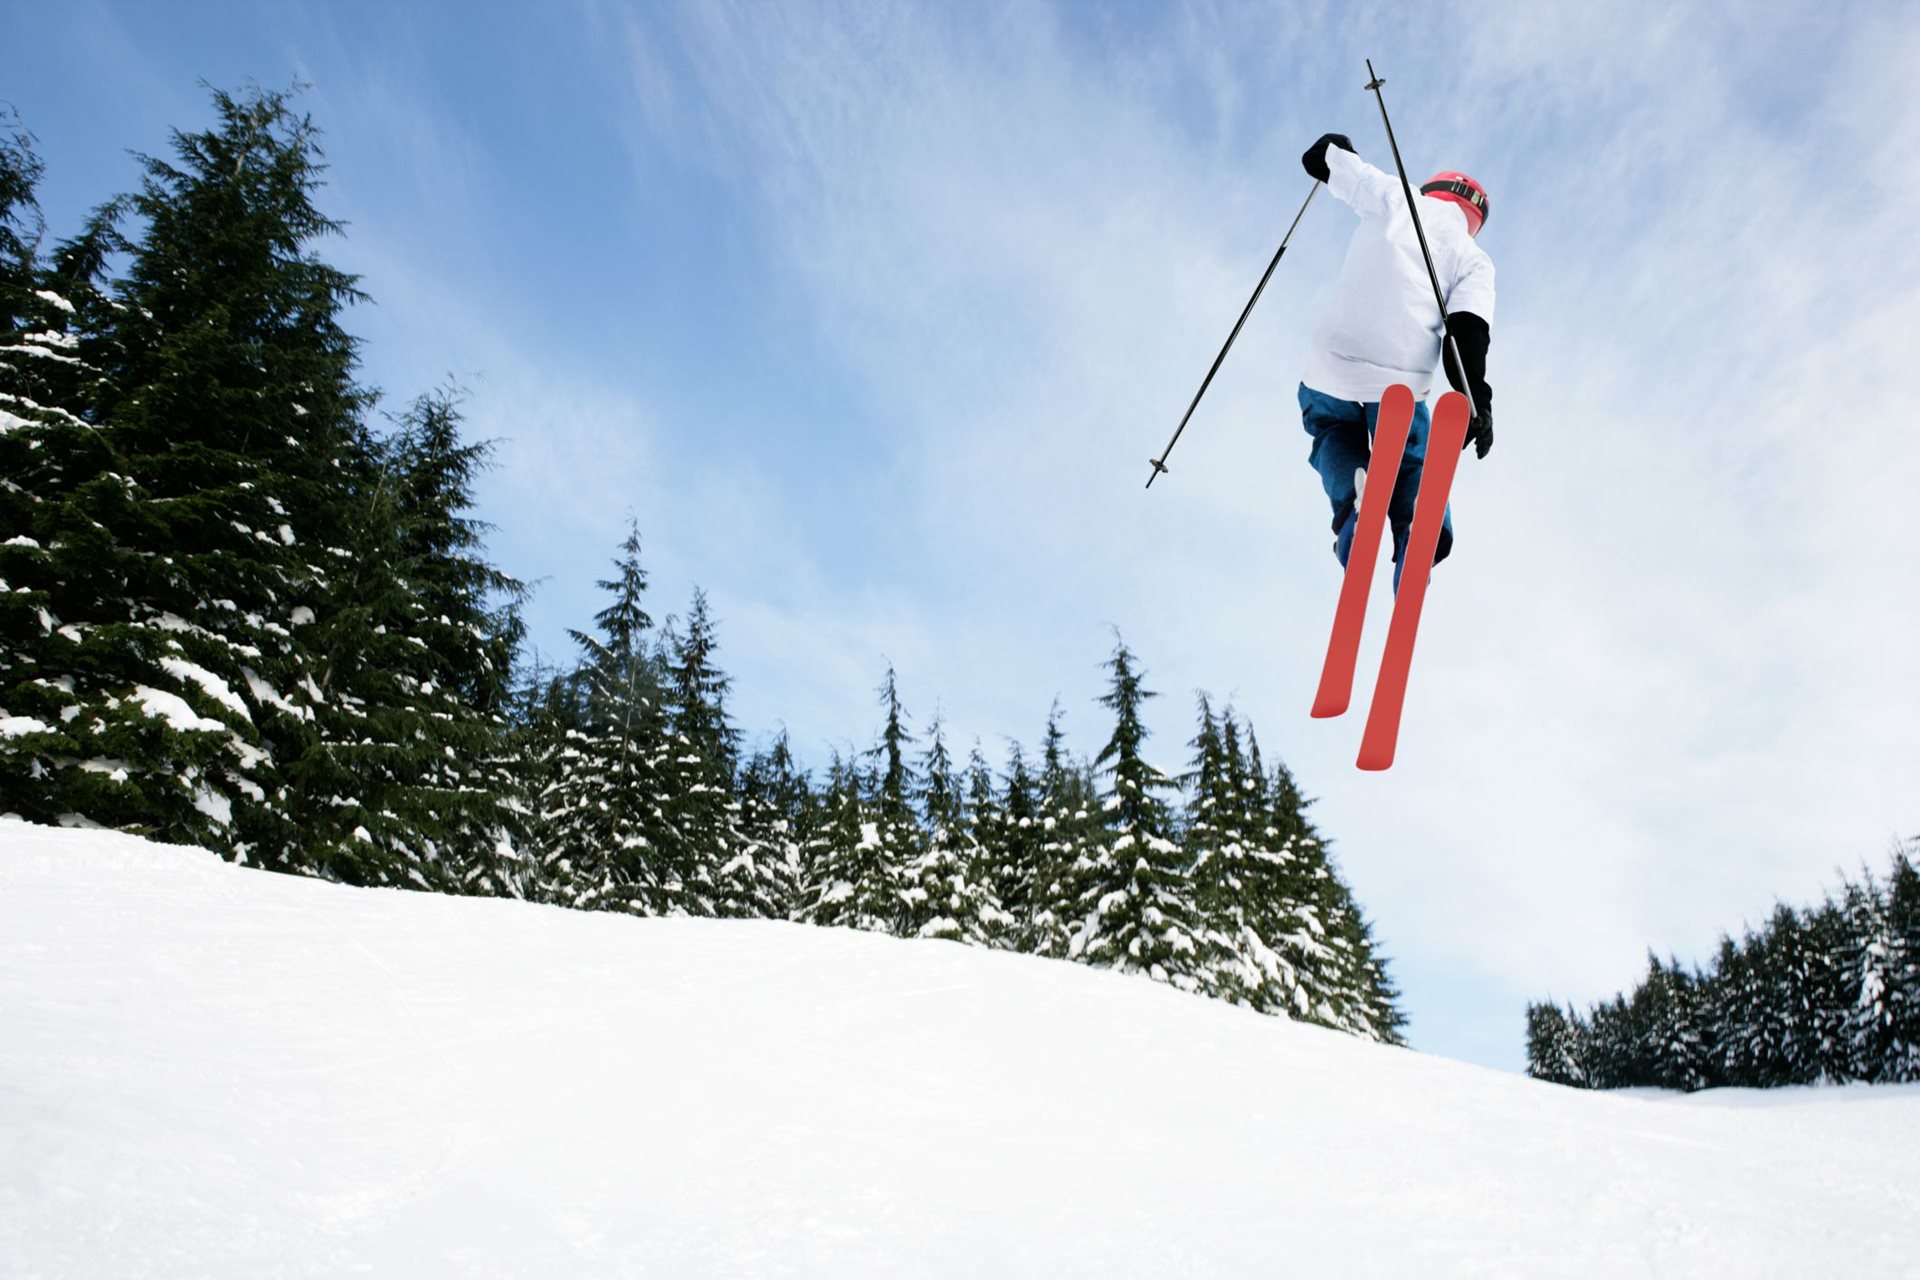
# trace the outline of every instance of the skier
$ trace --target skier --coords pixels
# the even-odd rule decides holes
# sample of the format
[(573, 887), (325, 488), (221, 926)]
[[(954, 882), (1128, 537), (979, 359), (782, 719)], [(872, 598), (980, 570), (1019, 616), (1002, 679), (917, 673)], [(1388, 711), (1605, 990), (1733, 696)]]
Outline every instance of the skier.
[[(1416, 410), (1389, 506), (1397, 591), (1425, 455), (1430, 419), (1426, 399), (1443, 345), (1441, 320), (1400, 181), (1361, 160), (1343, 134), (1324, 134), (1302, 157), (1304, 168), (1360, 216), (1331, 302), (1312, 336), (1298, 397), (1311, 445), (1309, 457), (1331, 502), (1336, 556), (1346, 566), (1382, 393), (1390, 384), (1406, 384), (1416, 397)], [(1494, 301), (1494, 264), (1474, 240), (1490, 212), (1485, 189), (1465, 174), (1443, 170), (1419, 189), (1430, 200), (1419, 212), (1447, 308), (1447, 324), (1466, 369), (1445, 369), (1454, 389), (1469, 389), (1476, 411), (1466, 438), (1485, 459), (1493, 440), (1490, 390), (1484, 378)], [(1449, 555), (1453, 539), (1449, 505), (1436, 550), (1435, 563)]]

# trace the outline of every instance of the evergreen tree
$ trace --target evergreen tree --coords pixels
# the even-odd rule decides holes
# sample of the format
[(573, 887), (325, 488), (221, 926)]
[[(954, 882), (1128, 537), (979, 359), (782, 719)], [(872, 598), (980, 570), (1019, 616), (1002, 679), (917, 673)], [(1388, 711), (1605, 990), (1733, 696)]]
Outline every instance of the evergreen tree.
[(1896, 850), (1892, 872), (1889, 878), (1887, 916), (1892, 952), (1888, 962), (1889, 1054), (1885, 1075), (1888, 1081), (1909, 1082), (1920, 1081), (1920, 872), (1916, 872), (1908, 848)]
[(1674, 960), (1664, 964), (1650, 951), (1648, 977), (1636, 997), (1645, 1006), (1641, 1014), (1642, 1043), (1637, 1047), (1645, 1083), (1669, 1089), (1695, 1091), (1710, 1084), (1710, 1050), (1704, 1035), (1699, 986), (1691, 975)]
[(1274, 993), (1290, 999), (1293, 1015), (1342, 1031), (1395, 1044), (1404, 1019), (1370, 927), (1336, 867), (1325, 841), (1305, 812), (1310, 805), (1286, 764), (1276, 762), (1268, 775), (1265, 792), (1270, 808), (1264, 839), (1271, 845), (1278, 841), (1282, 857), (1270, 892), (1276, 913), (1263, 935), (1289, 971), (1283, 975), (1294, 986), (1289, 994), (1283, 985)]
[(1850, 1079), (1849, 1021), (1858, 997), (1858, 974), (1857, 941), (1850, 933), (1845, 916), (1831, 897), (1802, 917), (1805, 925), (1804, 976), (1800, 995), (1810, 1032), (1808, 1049), (1813, 1069), (1811, 1079), (1835, 1084)]
[(1173, 817), (1161, 795), (1174, 785), (1140, 753), (1148, 733), (1140, 715), (1142, 704), (1154, 694), (1145, 689), (1133, 653), (1119, 640), (1106, 666), (1112, 675), (1109, 689), (1100, 702), (1115, 714), (1115, 731), (1096, 760), (1112, 781), (1103, 803), (1103, 838), (1085, 850), (1075, 868), (1079, 896), (1068, 954), (1087, 963), (1145, 974), (1188, 990), (1197, 989), (1201, 967), (1199, 914), (1190, 898), (1189, 859), (1172, 837)]
[(0, 331), (10, 335), (7, 355), (22, 355), (13, 351), (40, 286), (39, 244), (45, 227), (36, 198), (37, 185), (44, 173), (44, 165), (34, 149), (33, 139), (10, 107), (0, 107)]
[(1234, 834), (1231, 882), (1209, 908), (1211, 918), (1232, 938), (1231, 967), (1223, 971), (1220, 994), (1267, 1013), (1342, 1024), (1328, 1016), (1337, 1002), (1315, 1001), (1316, 975), (1334, 959), (1319, 901), (1336, 884), (1324, 864), (1324, 854), (1300, 811), (1303, 804), (1283, 767), (1267, 777), (1255, 732), (1249, 724), (1243, 754), (1238, 720), (1229, 712), (1222, 717), (1217, 734), (1221, 761), (1212, 810), (1226, 813), (1225, 824)]
[(1036, 845), (1032, 889), (1021, 922), (1022, 949), (1037, 955), (1061, 957), (1069, 954), (1080, 888), (1076, 873), (1096, 832), (1095, 793), (1088, 768), (1075, 762), (1068, 753), (1062, 726), (1063, 713), (1056, 698), (1050, 710), (1043, 739), (1042, 762), (1036, 797)]
[(963, 794), (945, 743), (943, 726), (937, 713), (929, 729), (928, 744), (918, 772), (918, 799), (926, 824), (923, 851), (908, 872), (903, 895), (907, 910), (904, 934), (917, 937), (937, 937), (978, 944), (1006, 933), (1010, 922), (993, 892), (989, 877), (990, 861), (967, 820)]
[(899, 698), (896, 673), (890, 663), (879, 690), (879, 700), (886, 713), (880, 741), (870, 754), (878, 758), (881, 770), (878, 780), (878, 794), (881, 805), (892, 815), (905, 816), (910, 813), (909, 776), (906, 751), (913, 739), (906, 727), (908, 716)]
[[(80, 308), (59, 291), (39, 253), (43, 226), (34, 191), (43, 169), (29, 135), (9, 112), (0, 116), (0, 726), (0, 812), (53, 823), (68, 811), (49, 784), (81, 748), (67, 730), (75, 678), (66, 669), (75, 633), (65, 630), (51, 609), (74, 593), (61, 578), (74, 567), (61, 549), (66, 501), (74, 487), (111, 469), (110, 452), (93, 426), (80, 415), (93, 374), (77, 354)], [(99, 287), (98, 272), (77, 281), (83, 299)]]
[(739, 803), (734, 793), (739, 738), (724, 704), (732, 681), (716, 665), (717, 636), (704, 592), (696, 590), (684, 631), (669, 626), (664, 646), (667, 672), (673, 826), (680, 838), (678, 875), (688, 888), (688, 908), (702, 914), (759, 915), (770, 887), (762, 881), (760, 864), (745, 846)]
[(1217, 720), (1205, 693), (1198, 696), (1199, 725), (1192, 743), (1194, 764), (1184, 780), (1190, 793), (1183, 828), (1186, 851), (1192, 859), (1195, 900), (1203, 921), (1201, 979), (1206, 992), (1269, 1012), (1286, 1012), (1297, 987), (1297, 974), (1268, 941), (1277, 907), (1285, 911), (1279, 883), (1287, 854), (1262, 847), (1259, 838), (1267, 823), (1250, 802), (1256, 790), (1246, 785), (1247, 763), (1240, 751), (1238, 727), (1230, 711)]
[(1586, 1040), (1589, 1047), (1587, 1058), (1588, 1077), (1594, 1088), (1605, 1089), (1632, 1087), (1641, 1083), (1635, 1064), (1634, 1038), (1628, 1004), (1624, 997), (1616, 998), (1596, 1006), (1590, 1011)]
[(359, 510), (346, 536), (350, 554), (334, 573), (319, 620), (307, 630), (322, 698), (309, 748), (290, 768), (292, 803), (315, 859), (341, 876), (362, 883), (404, 883), (524, 897), (532, 872), (507, 735), (513, 659), (523, 632), (517, 609), (525, 588), (484, 559), (484, 525), (472, 518), (473, 487), (491, 446), (461, 441), (455, 397), (444, 392), (417, 398), (388, 439), (365, 441), (354, 471)]
[(1001, 912), (984, 932), (989, 946), (1028, 950), (1041, 887), (1042, 836), (1037, 781), (1030, 771), (1018, 742), (1010, 743), (1005, 784), (997, 782), (989, 764), (976, 744), (968, 768), (968, 820), (972, 838), (986, 860), (980, 875), (991, 898), (1000, 904)]
[(580, 727), (569, 730), (556, 757), (555, 778), (544, 799), (543, 814), (549, 842), (544, 859), (561, 902), (660, 915), (682, 908), (680, 839), (670, 825), (670, 753), (659, 671), (646, 642), (653, 622), (642, 604), (647, 583), (641, 564), (638, 524), (630, 524), (613, 577), (598, 584), (613, 600), (595, 616), (598, 635), (570, 632), (584, 655), (577, 673)]
[(806, 923), (827, 926), (843, 926), (879, 932), (896, 932), (900, 921), (900, 897), (895, 884), (897, 873), (887, 862), (889, 852), (881, 841), (879, 804), (868, 799), (871, 787), (852, 764), (843, 761), (836, 751), (830, 767), (827, 790), (822, 799), (820, 819), (810, 833), (804, 848), (805, 884), (798, 918)]
[(1845, 885), (1840, 911), (1846, 939), (1839, 957), (1847, 994), (1852, 998), (1845, 1012), (1842, 1033), (1846, 1078), (1871, 1081), (1887, 1079), (1896, 1040), (1894, 990), (1898, 953), (1885, 894), (1869, 872), (1862, 883)]
[(1548, 1002), (1527, 1005), (1528, 1051), (1528, 1074), (1533, 1078), (1556, 1084), (1578, 1086), (1586, 1083), (1586, 1072), (1583, 1064), (1584, 1050), (1576, 1024), (1556, 1003)]
[(803, 852), (811, 828), (814, 805), (806, 775), (795, 764), (786, 732), (782, 732), (770, 748), (751, 758), (741, 773), (740, 826), (743, 848), (719, 875), (724, 913), (778, 919), (790, 918), (799, 907)]
[(866, 909), (888, 931), (907, 937), (913, 935), (916, 904), (911, 872), (926, 852), (926, 837), (916, 817), (908, 752), (914, 739), (906, 727), (908, 718), (899, 696), (895, 669), (889, 664), (878, 693), (885, 715), (880, 740), (867, 754), (876, 762), (871, 823), (874, 846), (867, 880), (860, 889)]
[[(1585, 1082), (1596, 1089), (1646, 1085), (1688, 1090), (1715, 1086), (1764, 1087), (1853, 1080), (1890, 1081), (1913, 1079), (1914, 936), (1920, 884), (1904, 851), (1896, 848), (1892, 875), (1884, 886), (1870, 873), (1804, 912), (1780, 903), (1760, 930), (1748, 930), (1740, 943), (1722, 936), (1711, 970), (1698, 974), (1650, 955), (1647, 976), (1630, 994), (1594, 1007), (1580, 1041)], [(1529, 1012), (1530, 1063), (1543, 1061), (1533, 1043), (1546, 1015)]]
[(81, 235), (56, 247), (51, 264), (38, 257), (41, 222), (31, 194), (41, 168), (23, 131), (10, 140), (0, 134), (0, 225), (9, 329), (0, 329), (0, 477), (0, 625), (0, 717), (9, 720), (9, 732), (0, 735), (0, 810), (44, 821), (81, 820), (46, 783), (71, 766), (83, 747), (66, 729), (81, 710), (73, 698), (72, 647), (81, 633), (60, 620), (98, 592), (86, 575), (105, 549), (98, 525), (77, 515), (73, 496), (85, 485), (111, 491), (122, 473), (106, 435), (91, 420), (102, 375), (82, 348), (82, 336), (98, 330), (113, 303), (105, 291), (107, 256), (127, 247), (117, 228), (125, 202), (113, 201), (93, 215)]
[[(293, 870), (351, 872), (310, 860), (288, 788), (287, 768), (307, 751), (323, 694), (300, 628), (312, 621), (341, 558), (352, 506), (348, 481), (367, 395), (354, 383), (355, 345), (338, 324), (341, 310), (359, 296), (352, 278), (323, 262), (312, 245), (338, 228), (314, 204), (323, 168), (311, 122), (292, 113), (285, 95), (255, 93), (240, 99), (215, 91), (216, 127), (174, 137), (174, 162), (144, 158), (145, 183), (124, 206), (144, 224), (110, 305), (83, 309), (77, 345), (68, 353), (92, 371), (84, 405), (66, 414), (97, 429), (69, 458), (57, 504), (44, 513), (43, 627), (68, 645), (43, 651), (38, 678), (62, 693), (60, 750), (33, 761), (38, 807)], [(65, 255), (66, 271), (94, 271), (111, 245), (119, 207), (111, 205)]]
[(556, 804), (564, 754), (573, 750), (572, 735), (578, 734), (584, 721), (578, 705), (580, 682), (548, 663), (537, 653), (516, 693), (512, 709), (509, 748), (517, 777), (517, 794), (529, 852), (534, 860), (528, 896), (544, 902), (571, 904), (577, 869), (557, 848)]
[(1193, 897), (1202, 921), (1199, 975), (1203, 988), (1211, 994), (1235, 995), (1242, 984), (1237, 975), (1241, 920), (1247, 886), (1243, 880), (1244, 834), (1219, 726), (1205, 692), (1198, 695), (1199, 727), (1190, 745), (1194, 752), (1192, 768), (1180, 781), (1190, 794), (1180, 835), (1192, 867)]
[(1713, 968), (1701, 984), (1702, 1034), (1708, 1057), (1710, 1079), (1722, 1085), (1743, 1085), (1756, 1078), (1759, 1055), (1753, 1016), (1755, 1011), (1754, 988), (1746, 954), (1729, 936), (1721, 936)]
[[(1004, 847), (1010, 823), (992, 770), (977, 739), (970, 750), (963, 778), (957, 781), (963, 792), (961, 819), (964, 838), (977, 852), (980, 879), (992, 888), (995, 900), (1007, 911), (1009, 894), (1024, 899), (1019, 873), (1031, 874), (1031, 868), (1014, 866)], [(988, 945), (999, 947), (1009, 946), (1014, 918), (1009, 910), (1007, 926), (981, 939)]]
[(1758, 1009), (1755, 1025), (1757, 1060), (1761, 1067), (1760, 1088), (1812, 1082), (1817, 1074), (1817, 1062), (1809, 1050), (1812, 1026), (1803, 1004), (1807, 975), (1799, 916), (1782, 902), (1752, 944), (1752, 969)]

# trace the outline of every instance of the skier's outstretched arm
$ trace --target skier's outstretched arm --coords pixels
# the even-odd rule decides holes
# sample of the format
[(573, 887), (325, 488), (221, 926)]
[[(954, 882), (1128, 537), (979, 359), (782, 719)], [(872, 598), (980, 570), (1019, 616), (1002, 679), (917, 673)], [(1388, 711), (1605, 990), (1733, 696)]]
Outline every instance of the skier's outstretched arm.
[(1302, 157), (1303, 166), (1310, 175), (1327, 184), (1330, 191), (1362, 216), (1378, 216), (1387, 212), (1391, 202), (1398, 194), (1397, 184), (1390, 176), (1361, 160), (1354, 151), (1351, 142), (1343, 134), (1325, 134)]

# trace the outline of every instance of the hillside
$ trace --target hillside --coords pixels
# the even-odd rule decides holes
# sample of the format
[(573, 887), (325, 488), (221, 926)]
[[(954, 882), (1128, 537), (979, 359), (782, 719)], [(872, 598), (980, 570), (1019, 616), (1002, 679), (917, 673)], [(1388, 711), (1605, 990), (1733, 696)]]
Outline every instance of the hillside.
[(229, 866), (209, 854), (112, 835), (0, 823), (0, 1255), (9, 1276), (602, 1275), (717, 1276), (1823, 1276), (1895, 1274), (1920, 1251), (1920, 1088), (1628, 1096), (1579, 1093), (1248, 1013), (1142, 980), (1016, 955), (781, 923), (640, 919), (401, 891), (356, 889)]

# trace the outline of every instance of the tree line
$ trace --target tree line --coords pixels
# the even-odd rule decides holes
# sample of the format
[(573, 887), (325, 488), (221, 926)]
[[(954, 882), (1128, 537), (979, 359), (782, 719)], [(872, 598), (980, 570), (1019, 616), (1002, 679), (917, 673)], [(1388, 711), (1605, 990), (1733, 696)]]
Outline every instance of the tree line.
[(1090, 761), (1069, 749), (1056, 704), (1038, 754), (957, 755), (938, 719), (916, 736), (891, 669), (881, 685), (879, 740), (811, 776), (783, 736), (750, 753), (730, 716), (715, 620), (699, 592), (683, 618), (652, 618), (637, 526), (618, 550), (601, 609), (560, 668), (526, 659), (522, 584), (488, 561), (472, 493), (489, 448), (463, 438), (458, 394), (436, 389), (391, 412), (357, 378), (359, 344), (341, 322), (361, 287), (319, 251), (340, 229), (319, 207), (325, 165), (313, 123), (283, 93), (212, 94), (213, 126), (175, 134), (168, 157), (142, 157), (139, 189), (101, 204), (74, 235), (50, 241), (33, 195), (43, 166), (18, 121), (0, 129), (0, 812), (39, 822), (108, 827), (213, 849), (235, 862), (360, 884), (494, 895), (629, 913), (780, 918), (1014, 949), (1146, 974), (1182, 988), (1392, 1042), (1402, 1021), (1382, 957), (1288, 770), (1263, 758), (1250, 723), (1200, 697), (1188, 772), (1168, 778), (1145, 759), (1140, 663), (1118, 636), (1107, 666), (1112, 735)]
[(1724, 936), (1709, 966), (1691, 969), (1650, 954), (1647, 975), (1631, 992), (1592, 1006), (1584, 1014), (1548, 1001), (1527, 1009), (1528, 1072), (1537, 1079), (1590, 1088), (1649, 1086), (1688, 1091), (1717, 1086), (1766, 1087), (1824, 1082), (1907, 1082), (1920, 1080), (1920, 881), (1908, 848), (1899, 848), (1885, 880), (1866, 874), (1807, 910), (1780, 904), (1759, 930), (1747, 930), (1738, 943)]

